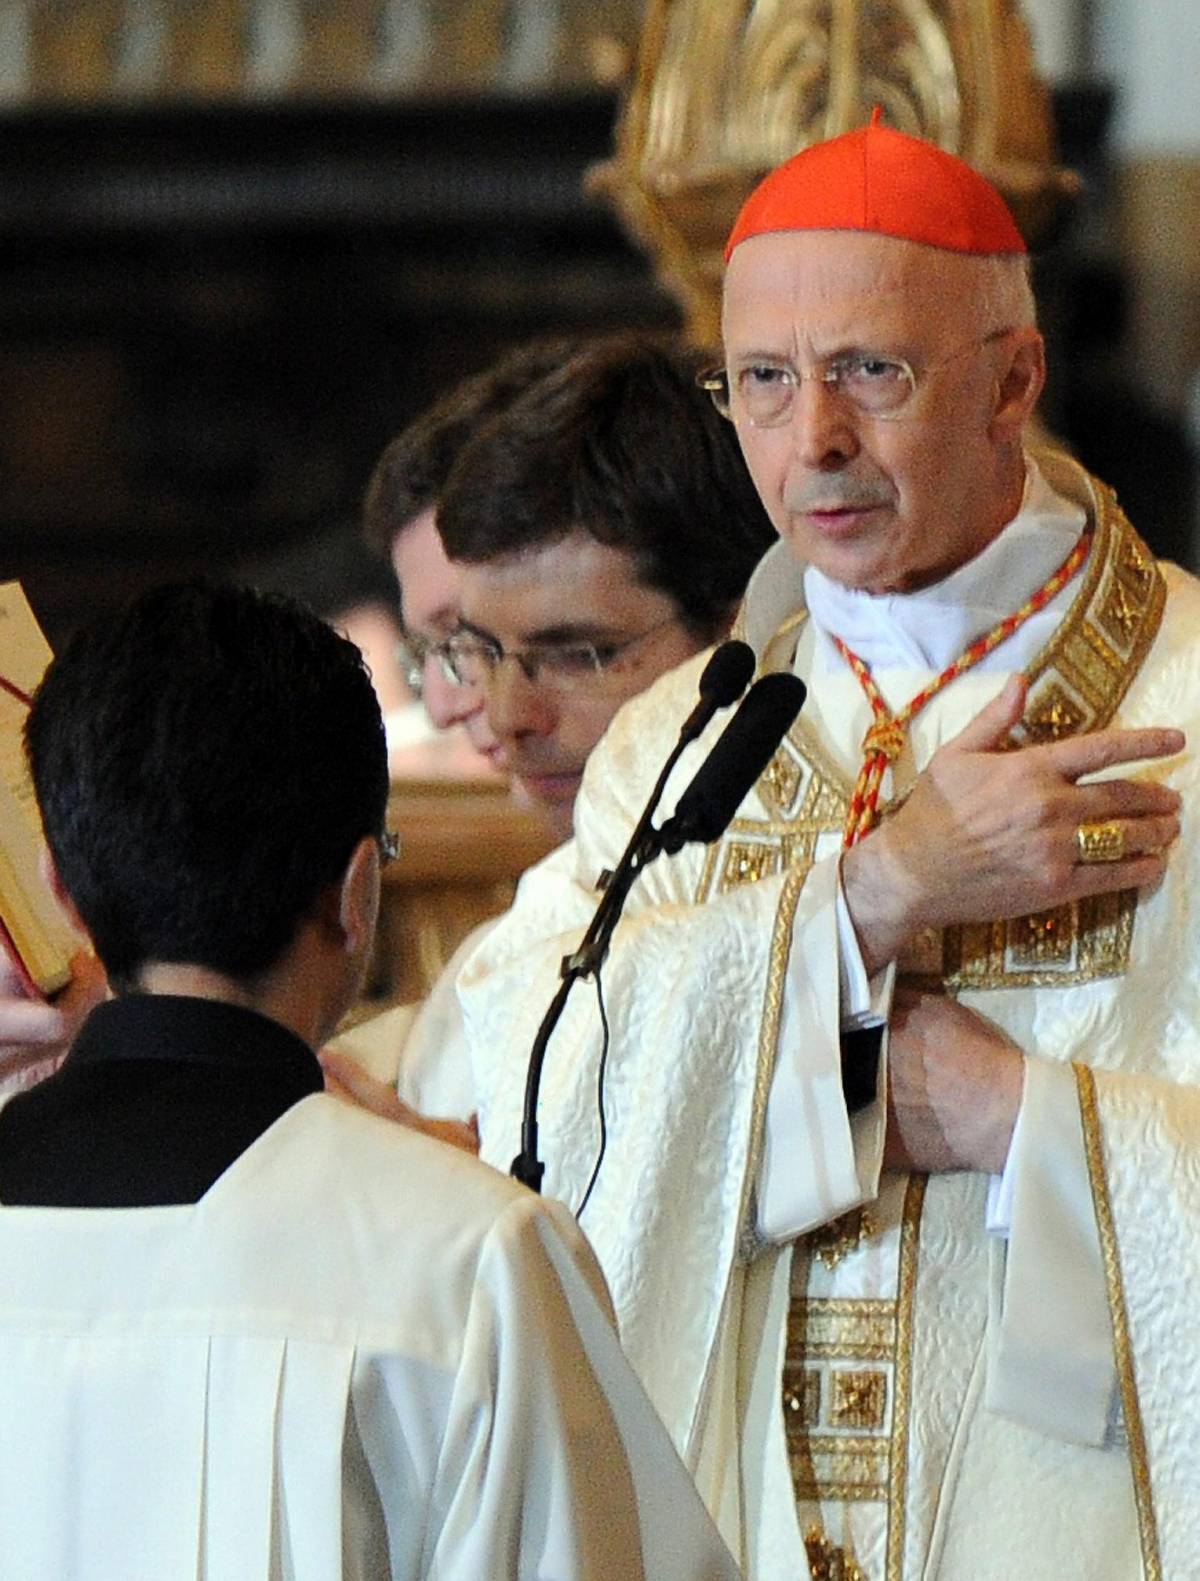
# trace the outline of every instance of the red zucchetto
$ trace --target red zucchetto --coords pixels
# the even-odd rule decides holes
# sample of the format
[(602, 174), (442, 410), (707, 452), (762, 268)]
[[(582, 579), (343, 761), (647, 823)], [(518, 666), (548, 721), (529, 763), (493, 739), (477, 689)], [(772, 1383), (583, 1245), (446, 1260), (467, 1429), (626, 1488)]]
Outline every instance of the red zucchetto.
[(993, 186), (967, 163), (925, 140), (882, 126), (877, 107), (869, 125), (808, 147), (767, 175), (747, 199), (734, 225), (725, 250), (726, 262), (739, 242), (762, 233), (797, 230), (856, 230), (892, 236), (963, 253), (986, 255), (1026, 253), (1026, 245), (1005, 202)]

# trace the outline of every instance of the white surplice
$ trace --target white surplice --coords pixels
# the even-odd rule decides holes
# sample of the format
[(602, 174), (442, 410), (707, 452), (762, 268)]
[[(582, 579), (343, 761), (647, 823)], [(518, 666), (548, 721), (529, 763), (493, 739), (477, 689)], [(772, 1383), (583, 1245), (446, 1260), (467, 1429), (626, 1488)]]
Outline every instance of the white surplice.
[(494, 921), (489, 918), (475, 928), (456, 949), (423, 1000), (394, 1006), (337, 1035), (330, 1047), (355, 1059), (371, 1076), (396, 1086), (400, 1097), (430, 1117), (469, 1119), (476, 1107), (470, 1061), (457, 994), (457, 978), (467, 957), (483, 942)]
[[(1025, 1102), (1013, 1151), (1008, 1242), (986, 1231), (988, 1181), (972, 1174), (911, 1180), (876, 1173), (884, 1094), (851, 1120), (841, 1099), (837, 853), (841, 823), (871, 713), (855, 678), (825, 662), (827, 639), (804, 613), (800, 570), (779, 547), (752, 580), (742, 625), (767, 667), (794, 666), (812, 682), (806, 712), (715, 852), (692, 847), (651, 867), (635, 888), (603, 976), (611, 1039), (604, 1093), (608, 1151), (582, 1222), (609, 1278), (626, 1350), (753, 1581), (794, 1581), (810, 1558), (818, 1573), (888, 1581), (988, 1581), (1078, 1574), (1107, 1581), (1200, 1574), (1200, 1502), (1180, 1495), (1200, 1474), (1200, 1432), (1186, 1402), (1200, 1367), (1200, 1293), (1195, 1254), (1200, 1136), (1200, 928), (1190, 899), (1200, 885), (1200, 838), (1188, 819), (1158, 891), (920, 940), (901, 968), (952, 992), (1002, 1026), (1029, 1055)], [(486, 1158), (505, 1165), (517, 1148), (527, 1053), (558, 974), (597, 902), (596, 876), (615, 862), (695, 689), (702, 657), (624, 708), (590, 763), (576, 813), (576, 840), (524, 878), (514, 907), (467, 962), (459, 982)], [(1047, 475), (1097, 535), (1087, 567), (1036, 628), (1025, 736), (1045, 740), (1106, 724), (1180, 724), (1200, 742), (1200, 588), (1173, 568), (1156, 568), (1104, 489), (1063, 458), (1045, 457)], [(547, 1190), (577, 1209), (599, 1151), (600, 1024), (593, 990), (578, 988), (549, 1046), (540, 1107)], [(1008, 671), (998, 649), (995, 663), (959, 679), (921, 712), (896, 771), (896, 792), (1003, 687)], [(764, 1167), (790, 1190), (794, 1240), (763, 1224), (757, 1203)], [(876, 676), (897, 705), (932, 678), (918, 653)], [(1200, 762), (1192, 749), (1147, 772), (1194, 795)], [(668, 813), (721, 726), (686, 754), (663, 799)], [(1013, 526), (1017, 542), (1046, 502), (1036, 494)], [(1055, 550), (1018, 593), (1024, 597), (1063, 556)], [(1020, 579), (1020, 553), (1000, 568)]]
[(0, 1208), (0, 1576), (15, 1581), (382, 1581), (385, 1577), (477, 1581), (675, 1577), (735, 1581), (735, 1570), (619, 1349), (601, 1274), (568, 1215), (455, 1151), (317, 1093), (288, 1109), (194, 1205), (133, 1209)]

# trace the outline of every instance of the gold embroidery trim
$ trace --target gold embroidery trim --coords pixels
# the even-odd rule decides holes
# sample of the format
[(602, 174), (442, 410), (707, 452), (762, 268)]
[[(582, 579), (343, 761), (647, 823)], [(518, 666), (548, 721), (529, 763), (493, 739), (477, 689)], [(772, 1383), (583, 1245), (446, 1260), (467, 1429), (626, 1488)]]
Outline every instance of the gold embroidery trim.
[(793, 1300), (788, 1321), (788, 1352), (811, 1360), (886, 1361), (894, 1358), (897, 1308), (894, 1301), (864, 1299), (798, 1298)]
[(913, 1325), (918, 1267), (919, 1231), (927, 1181), (924, 1175), (912, 1175), (908, 1182), (902, 1215), (898, 1296), (896, 1318), (896, 1354), (893, 1381), (893, 1413), (889, 1463), (888, 1522), (885, 1581), (903, 1581), (903, 1570), (912, 1387)]
[(761, 1246), (753, 1221), (752, 1205), (753, 1183), (758, 1177), (768, 1096), (774, 1068), (794, 916), (807, 874), (805, 870), (795, 869), (787, 874), (782, 887), (771, 940), (760, 1032), (756, 1078), (752, 1104), (750, 1140), (740, 1209), (741, 1235), (740, 1254), (745, 1261), (757, 1254)]
[(911, 970), (905, 966), (905, 977), (916, 986), (953, 992), (1011, 987), (1064, 987), (1122, 973), (1128, 961), (1137, 907), (1136, 889), (1087, 898), (1051, 912), (999, 922), (964, 925), (948, 929), (940, 938), (940, 968)]
[(813, 864), (817, 837), (822, 833), (839, 828), (843, 818), (830, 822), (805, 817), (803, 808), (793, 820), (760, 820), (741, 818), (732, 820), (723, 839), (708, 848), (696, 893), (696, 904), (703, 903), (714, 892), (723, 893), (742, 884), (755, 882), (780, 870), (798, 868), (807, 874)]
[[(1026, 671), (1029, 683), (1030, 710), (1040, 701), (1039, 682), (1051, 671), (1071, 682), (1080, 670), (1087, 674), (1087, 654), (1099, 652), (1105, 660), (1107, 685), (1085, 724), (1092, 730), (1108, 726), (1142, 664), (1160, 627), (1166, 596), (1166, 584), (1150, 552), (1118, 505), (1115, 494), (1070, 458), (1054, 451), (1037, 451), (1035, 456), (1050, 485), (1073, 500), (1082, 502), (1095, 523), (1095, 544), (1083, 571), (1081, 586), (1060, 626)], [(1124, 656), (1114, 651), (1108, 643), (1097, 643), (1097, 625), (1103, 630), (1102, 606), (1119, 588), (1132, 615)]]
[(808, 1248), (826, 1268), (835, 1269), (844, 1259), (877, 1233), (877, 1225), (868, 1208), (861, 1207), (852, 1209), (808, 1234), (805, 1239)]
[(829, 1415), (831, 1426), (878, 1432), (884, 1426), (888, 1401), (888, 1374), (880, 1370), (854, 1370), (838, 1368), (829, 1372), (830, 1392)]
[(771, 639), (768, 647), (794, 633), (798, 633), (800, 629), (808, 618), (808, 612), (806, 607), (801, 607), (788, 616), (779, 627)]
[(1104, 1164), (1104, 1147), (1094, 1076), (1089, 1068), (1078, 1063), (1074, 1067), (1079, 1098), (1089, 1175), (1106, 1279), (1124, 1421), (1127, 1435), (1142, 1554), (1144, 1581), (1161, 1581), (1162, 1572), (1149, 1462), (1136, 1379), (1136, 1372), (1114, 1219)]
[[(853, 1347), (827, 1339), (844, 1320), (862, 1336), (883, 1339), (894, 1330), (894, 1302), (846, 1303), (861, 1309), (875, 1305), (886, 1309), (883, 1313), (858, 1312), (843, 1319), (821, 1311), (827, 1302), (796, 1300), (789, 1316), (787, 1348), (782, 1376), (782, 1400), (790, 1470), (795, 1497), (799, 1503), (820, 1504), (823, 1500), (886, 1503), (888, 1493), (890, 1437), (884, 1429), (889, 1406), (890, 1376), (885, 1368), (861, 1369), (862, 1349), (871, 1349), (871, 1359), (891, 1363), (891, 1348), (876, 1356), (876, 1345), (858, 1344), (858, 1356), (847, 1353)], [(810, 1319), (827, 1338), (809, 1349), (804, 1328)], [(822, 1369), (820, 1362), (831, 1354), (841, 1362), (860, 1362), (859, 1368), (843, 1365)]]
[(720, 889), (722, 893), (740, 885), (756, 883), (780, 870), (783, 863), (781, 846), (760, 841), (747, 841), (727, 840), (724, 845)]
[(823, 1533), (819, 1527), (814, 1525), (806, 1530), (804, 1540), (811, 1581), (866, 1581), (865, 1573), (850, 1557), (843, 1548), (836, 1547)]
[(794, 1491), (798, 1500), (812, 1504), (827, 1500), (842, 1502), (881, 1502), (886, 1499), (888, 1486), (888, 1445), (885, 1439), (823, 1435), (810, 1435), (803, 1446), (791, 1454)]
[[(835, 823), (820, 823), (819, 829), (842, 828), (849, 802), (849, 790), (835, 761), (826, 751), (818, 735), (802, 711), (790, 727), (778, 752), (760, 781), (759, 790), (765, 805), (782, 814), (796, 798), (796, 790), (788, 800), (780, 795), (772, 782), (780, 778), (777, 760), (781, 755), (792, 758), (812, 776), (805, 795), (805, 804), (819, 807), (822, 800), (831, 799), (836, 804)], [(759, 673), (778, 668), (794, 669), (800, 631), (809, 618), (808, 609), (802, 606), (787, 616), (765, 644), (762, 652)]]
[[(795, 1298), (789, 1314), (783, 1381), (785, 1406), (790, 1389), (797, 1403), (785, 1421), (793, 1486), (798, 1503), (885, 1501), (887, 1508), (887, 1581), (901, 1581), (908, 1483), (907, 1463), (912, 1395), (912, 1348), (920, 1224), (926, 1185), (926, 1177), (913, 1175), (908, 1182), (901, 1221), (897, 1300)], [(893, 1361), (890, 1431), (874, 1437), (807, 1432), (805, 1391), (812, 1369), (804, 1364), (827, 1359)], [(888, 1373), (832, 1368), (825, 1375), (831, 1395), (826, 1409), (831, 1426), (883, 1427), (887, 1416)], [(846, 1411), (838, 1415), (839, 1388)]]

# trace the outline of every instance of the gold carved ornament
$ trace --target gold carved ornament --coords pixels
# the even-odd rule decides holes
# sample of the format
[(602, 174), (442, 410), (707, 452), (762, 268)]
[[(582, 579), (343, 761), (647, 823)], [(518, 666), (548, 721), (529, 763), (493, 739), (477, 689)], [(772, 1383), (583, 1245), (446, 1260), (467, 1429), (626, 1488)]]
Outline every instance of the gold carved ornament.
[(1049, 97), (1034, 71), (1030, 40), (1015, 0), (718, 0), (649, 0), (634, 77), (617, 132), (615, 158), (591, 172), (590, 185), (612, 202), (626, 228), (652, 255), (660, 280), (683, 306), (689, 335), (701, 345), (717, 345), (724, 243), (744, 199), (765, 173), (808, 145), (864, 124), (877, 103), (891, 127), (922, 136), (969, 161), (1002, 190), (1029, 241), (1043, 235), (1064, 199), (1079, 189), (1076, 178), (1054, 165)]

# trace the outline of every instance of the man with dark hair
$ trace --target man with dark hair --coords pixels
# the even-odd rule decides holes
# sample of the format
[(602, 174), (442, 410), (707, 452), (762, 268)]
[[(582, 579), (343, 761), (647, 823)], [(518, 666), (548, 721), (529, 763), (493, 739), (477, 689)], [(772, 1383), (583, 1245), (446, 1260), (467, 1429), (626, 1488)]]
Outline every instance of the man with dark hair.
[[(667, 341), (629, 334), (604, 337), (578, 350), (493, 416), (458, 454), (437, 507), (437, 523), (454, 577), (455, 631), (435, 651), (440, 664), (485, 708), (490, 759), (508, 774), (564, 840), (570, 834), (574, 802), (587, 759), (623, 702), (725, 634), (751, 571), (775, 535), (747, 472), (735, 436), (697, 384), (700, 356)], [(432, 1114), (468, 1117), (476, 1107), (462, 1049), (454, 977), (478, 932), (451, 961), (415, 1020), (408, 1005), (355, 1029), (326, 1060), (329, 1074), (380, 1112), (406, 1116), (393, 1091), (355, 1067), (358, 1060), (382, 1075), (399, 1066), (402, 1099)]]
[(30, 763), (61, 897), (93, 941), (118, 996), (95, 1009), (59, 1072), (0, 1110), (0, 1253), (7, 1291), (0, 1316), (0, 1574), (119, 1581), (132, 1576), (570, 1578), (673, 1576), (733, 1581), (735, 1571), (616, 1343), (602, 1277), (568, 1216), (430, 1137), (400, 1131), (325, 1094), (314, 1052), (357, 993), (378, 903), (387, 774), (380, 712), (358, 651), (321, 622), (287, 603), (245, 591), (185, 585), (148, 594), (115, 621), (79, 634), (48, 670), (27, 722)]
[(444, 646), (449, 673), (481, 692), (496, 745), (489, 754), (549, 814), (563, 838), (570, 833), (573, 803), (587, 758), (622, 702), (727, 632), (752, 569), (775, 537), (733, 436), (697, 386), (698, 354), (644, 336), (618, 335), (585, 346), (497, 415), (460, 453), (438, 506), (438, 530), (459, 575), (459, 630)]
[[(150, 593), (120, 621), (83, 633), (48, 671), (25, 728), (30, 763), (56, 870), (119, 994), (137, 989), (148, 963), (187, 964), (231, 978), (258, 979), (275, 966), (301, 922), (354, 856), (365, 868), (377, 863), (388, 784), (375, 697), (358, 653), (282, 600), (201, 586)], [(265, 691), (274, 684), (276, 719), (267, 729)]]

